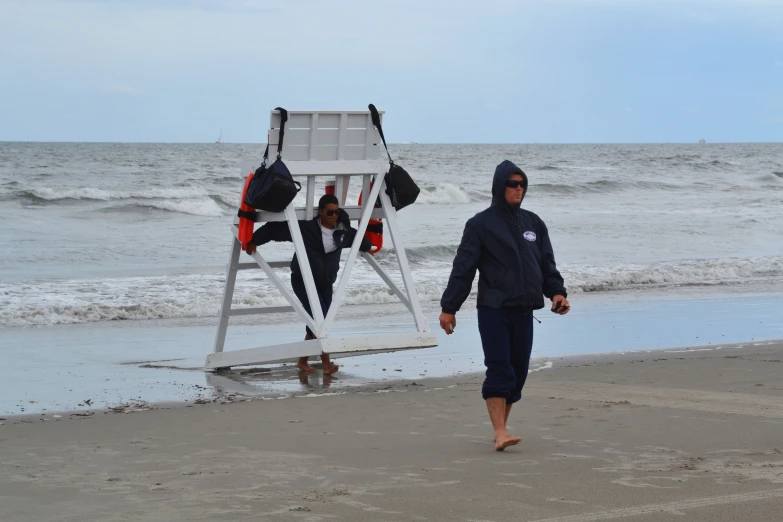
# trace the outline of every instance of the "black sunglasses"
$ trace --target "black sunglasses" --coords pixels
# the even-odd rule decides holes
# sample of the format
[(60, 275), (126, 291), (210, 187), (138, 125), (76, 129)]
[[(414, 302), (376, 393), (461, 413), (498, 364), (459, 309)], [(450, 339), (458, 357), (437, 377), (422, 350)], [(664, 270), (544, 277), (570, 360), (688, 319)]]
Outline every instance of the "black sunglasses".
[(328, 216), (339, 215), (342, 210), (342, 209), (337, 208), (339, 209), (333, 210), (324, 210), (325, 215)]
[(525, 188), (525, 184), (523, 180), (507, 180), (505, 184), (506, 187), (514, 189), (520, 187), (524, 189)]

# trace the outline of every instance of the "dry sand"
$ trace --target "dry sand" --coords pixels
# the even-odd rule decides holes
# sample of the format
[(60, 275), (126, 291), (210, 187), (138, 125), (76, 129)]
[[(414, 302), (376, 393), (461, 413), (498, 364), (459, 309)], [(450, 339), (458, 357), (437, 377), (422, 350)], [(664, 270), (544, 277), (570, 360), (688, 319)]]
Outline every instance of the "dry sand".
[(409, 521), (414, 520), (580, 522), (609, 520), (658, 521), (783, 521), (783, 342), (727, 346), (720, 349), (585, 356), (555, 360), (553, 368), (532, 374), (521, 404), (512, 412), (511, 431), (524, 437), (522, 443), (501, 453), (493, 451), (492, 434), (480, 393), (481, 375), (394, 384), (391, 388), (344, 394), (170, 408), (129, 414), (112, 413), (32, 422), (9, 418), (0, 427), (0, 519), (4, 521), (183, 521), (288, 520)]

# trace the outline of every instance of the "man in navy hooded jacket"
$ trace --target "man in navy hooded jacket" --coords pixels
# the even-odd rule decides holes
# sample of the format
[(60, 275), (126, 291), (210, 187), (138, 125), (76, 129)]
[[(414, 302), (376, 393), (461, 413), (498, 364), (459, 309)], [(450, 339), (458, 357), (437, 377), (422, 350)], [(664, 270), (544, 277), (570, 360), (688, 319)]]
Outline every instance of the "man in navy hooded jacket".
[(511, 445), (518, 444), (521, 439), (508, 433), (506, 426), (512, 405), (521, 399), (521, 391), (527, 377), (533, 337), (533, 311), (545, 307), (544, 296), (552, 300), (552, 312), (565, 315), (570, 309), (563, 280), (557, 268), (547, 229), (544, 222), (535, 214), (520, 207), (527, 190), (528, 180), (524, 172), (507, 159), (496, 168), (493, 180), (491, 206), (468, 220), (456, 255), (448, 284), (441, 301), (440, 326), (450, 335), (456, 325), (455, 315), (468, 296), (477, 270), (479, 274), (477, 305), (478, 324), (485, 356), (486, 376), (482, 389), (494, 430), (496, 450), (501, 451)]
[[(350, 248), (355, 239), (357, 230), (350, 226), (350, 219), (346, 211), (339, 208), (338, 200), (334, 195), (326, 194), (319, 199), (319, 214), (314, 219), (298, 221), (318, 296), (319, 304), (325, 317), (332, 302), (333, 286), (338, 272), (342, 248)], [(292, 242), (292, 236), (287, 222), (268, 222), (254, 232), (252, 241), (248, 243), (245, 251), (249, 254), (255, 253), (258, 246), (274, 241)], [(308, 314), (313, 316), (300, 266), (295, 254), (290, 265), (292, 289)], [(332, 363), (328, 354), (323, 353), (321, 357), (324, 376), (332, 374), (339, 369), (338, 365)], [(308, 363), (308, 357), (300, 357), (297, 364), (298, 368), (306, 373), (312, 372), (313, 368)], [(359, 250), (366, 253), (371, 249), (371, 242), (362, 236)], [(315, 333), (307, 326), (305, 340), (316, 339)]]

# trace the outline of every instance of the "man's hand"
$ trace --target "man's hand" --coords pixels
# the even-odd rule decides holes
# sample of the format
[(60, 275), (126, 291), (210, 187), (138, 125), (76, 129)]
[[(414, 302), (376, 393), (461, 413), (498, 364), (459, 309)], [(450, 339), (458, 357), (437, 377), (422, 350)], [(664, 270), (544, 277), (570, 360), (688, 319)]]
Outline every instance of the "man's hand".
[(449, 335), (453, 333), (453, 331), (456, 326), (456, 318), (454, 314), (449, 314), (444, 312), (440, 315), (439, 319), (440, 327)]
[(255, 244), (251, 241), (246, 245), (245, 252), (249, 255), (251, 255), (257, 251), (257, 248)]
[(570, 306), (567, 299), (561, 295), (555, 295), (552, 299), (552, 306), (551, 311), (556, 313), (560, 315), (564, 315), (568, 313), (570, 309)]

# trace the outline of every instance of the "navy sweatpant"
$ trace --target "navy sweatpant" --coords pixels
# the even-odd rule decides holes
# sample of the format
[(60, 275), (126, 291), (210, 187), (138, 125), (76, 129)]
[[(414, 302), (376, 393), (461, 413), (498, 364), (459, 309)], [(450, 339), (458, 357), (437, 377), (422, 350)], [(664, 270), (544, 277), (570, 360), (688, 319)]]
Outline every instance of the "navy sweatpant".
[(478, 309), (478, 325), (485, 357), (486, 377), (482, 387), (482, 395), (484, 399), (496, 397), (505, 398), (508, 405), (521, 400), (521, 392), (528, 374), (533, 338), (533, 316), (529, 310), (521, 308), (512, 308), (496, 309), (483, 307)]
[[(292, 288), (296, 296), (298, 297), (304, 308), (312, 318), (312, 311), (303, 279), (292, 274), (291, 280)], [(332, 301), (333, 293), (333, 288), (331, 284), (330, 286), (324, 288), (316, 287), (318, 293), (318, 297), (323, 315), (326, 316), (327, 313)], [(313, 337), (315, 337), (315, 335), (308, 326), (305, 331)]]

